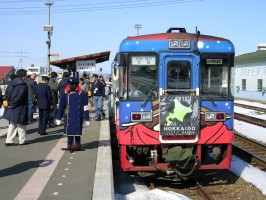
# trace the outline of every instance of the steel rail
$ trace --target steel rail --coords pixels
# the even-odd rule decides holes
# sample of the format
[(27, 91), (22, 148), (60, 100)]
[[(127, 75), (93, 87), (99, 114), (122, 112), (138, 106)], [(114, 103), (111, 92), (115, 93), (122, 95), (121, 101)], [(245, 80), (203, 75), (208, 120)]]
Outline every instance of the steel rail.
[(233, 149), (233, 153), (242, 159), (249, 163), (255, 164), (256, 166), (264, 171), (266, 171), (266, 145), (261, 144), (255, 141), (245, 137), (236, 132), (235, 132), (234, 136)]

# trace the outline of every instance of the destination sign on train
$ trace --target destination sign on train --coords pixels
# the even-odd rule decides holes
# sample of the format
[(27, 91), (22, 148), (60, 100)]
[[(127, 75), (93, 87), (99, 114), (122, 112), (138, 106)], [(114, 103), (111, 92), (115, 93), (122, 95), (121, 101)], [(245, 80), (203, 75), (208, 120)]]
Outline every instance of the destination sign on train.
[(222, 65), (223, 64), (222, 59), (207, 59), (206, 62), (207, 65)]
[(131, 61), (132, 63), (130, 64), (135, 65), (156, 65), (156, 57), (154, 56), (132, 56), (132, 61)]

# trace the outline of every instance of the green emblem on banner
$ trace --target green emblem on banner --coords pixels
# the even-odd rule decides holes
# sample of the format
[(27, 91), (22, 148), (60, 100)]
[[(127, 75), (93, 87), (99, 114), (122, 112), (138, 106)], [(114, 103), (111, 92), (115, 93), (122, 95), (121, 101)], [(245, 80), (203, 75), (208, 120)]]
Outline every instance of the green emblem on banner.
[(192, 111), (191, 106), (187, 107), (183, 105), (176, 99), (174, 99), (174, 103), (175, 105), (173, 111), (169, 113), (167, 117), (166, 116), (166, 121), (168, 126), (172, 124), (172, 120), (171, 122), (170, 119), (176, 119), (181, 122), (183, 122), (184, 118), (188, 113), (192, 113)]

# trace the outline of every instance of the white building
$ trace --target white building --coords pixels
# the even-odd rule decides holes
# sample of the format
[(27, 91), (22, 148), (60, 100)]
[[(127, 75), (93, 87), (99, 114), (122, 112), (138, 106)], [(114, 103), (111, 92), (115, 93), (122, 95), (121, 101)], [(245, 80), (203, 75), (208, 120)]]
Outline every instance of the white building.
[(264, 102), (266, 103), (266, 44), (258, 44), (258, 50), (255, 52), (239, 55), (241, 56), (236, 56), (235, 61), (235, 81), (234, 94), (235, 98), (254, 100)]
[(29, 66), (31, 67), (27, 67), (27, 75), (31, 75), (32, 73), (36, 73), (37, 75), (36, 81), (39, 83), (41, 80), (41, 76), (42, 76), (46, 75), (47, 77), (47, 72), (46, 67), (36, 67), (33, 65)]

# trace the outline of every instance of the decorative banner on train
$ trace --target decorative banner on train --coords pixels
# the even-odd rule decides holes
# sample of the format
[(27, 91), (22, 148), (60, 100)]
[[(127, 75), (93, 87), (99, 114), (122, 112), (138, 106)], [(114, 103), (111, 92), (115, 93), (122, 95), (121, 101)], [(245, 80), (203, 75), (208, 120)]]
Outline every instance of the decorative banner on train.
[(161, 96), (160, 101), (160, 135), (198, 135), (199, 131), (200, 110), (199, 107), (199, 96), (194, 96), (184, 95), (180, 96), (173, 95)]
[(76, 71), (96, 71), (96, 60), (83, 60), (81, 61), (76, 61)]

